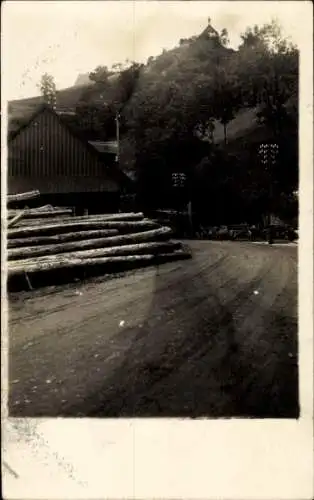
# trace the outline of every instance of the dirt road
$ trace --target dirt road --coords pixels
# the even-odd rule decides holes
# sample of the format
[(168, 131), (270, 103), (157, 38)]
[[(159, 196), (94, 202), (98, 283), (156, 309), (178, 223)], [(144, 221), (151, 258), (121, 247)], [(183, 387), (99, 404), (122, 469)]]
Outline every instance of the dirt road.
[(263, 417), (298, 417), (297, 332), (297, 246), (270, 246), (259, 244), (197, 241), (192, 243), (193, 260), (137, 271), (112, 280), (99, 279), (63, 287), (13, 295), (10, 300), (10, 389), (9, 402), (11, 416), (168, 417), (225, 417), (240, 416)]

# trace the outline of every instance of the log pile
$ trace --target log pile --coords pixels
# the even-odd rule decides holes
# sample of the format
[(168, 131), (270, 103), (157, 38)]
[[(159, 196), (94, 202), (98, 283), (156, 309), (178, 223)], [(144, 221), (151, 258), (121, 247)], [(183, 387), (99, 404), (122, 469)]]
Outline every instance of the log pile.
[(8, 210), (7, 239), (8, 281), (12, 280), (21, 279), (31, 288), (34, 281), (40, 276), (39, 282), (51, 283), (51, 278), (61, 273), (63, 277), (69, 276), (69, 280), (78, 275), (97, 274), (106, 274), (120, 270), (190, 258), (190, 254), (181, 244), (170, 240), (172, 232), (170, 228), (159, 224), (155, 221), (145, 218), (143, 213), (124, 213), (93, 215), (87, 215), (75, 217), (70, 209), (57, 207), (45, 206), (43, 207), (20, 210)]
[(21, 193), (9, 195), (7, 197), (7, 202), (10, 206), (11, 203), (24, 202), (28, 200), (31, 200), (40, 196), (40, 192), (37, 190), (33, 190), (35, 191), (32, 191)]

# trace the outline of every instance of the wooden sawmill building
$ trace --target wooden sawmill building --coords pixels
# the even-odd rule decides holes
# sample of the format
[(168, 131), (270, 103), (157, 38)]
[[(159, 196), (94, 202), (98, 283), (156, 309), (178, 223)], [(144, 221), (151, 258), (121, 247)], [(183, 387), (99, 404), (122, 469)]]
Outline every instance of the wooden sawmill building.
[(118, 211), (121, 195), (131, 188), (131, 179), (120, 170), (116, 161), (115, 152), (112, 146), (100, 153), (95, 144), (83, 140), (76, 135), (57, 112), (45, 105), (41, 105), (31, 118), (10, 137), (8, 145), (8, 155), (7, 178), (8, 194), (34, 190), (39, 190), (41, 194), (41, 203), (64, 206), (72, 206), (76, 208), (76, 212), (80, 213), (87, 209), (90, 213)]

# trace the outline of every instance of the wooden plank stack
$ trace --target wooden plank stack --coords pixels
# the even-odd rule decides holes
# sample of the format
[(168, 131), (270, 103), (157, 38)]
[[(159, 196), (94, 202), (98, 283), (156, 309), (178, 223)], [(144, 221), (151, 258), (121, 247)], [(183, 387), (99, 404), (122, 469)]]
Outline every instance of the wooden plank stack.
[(7, 238), (8, 282), (23, 278), (30, 288), (32, 281), (40, 276), (39, 282), (44, 284), (51, 283), (51, 279), (59, 273), (71, 280), (74, 275), (99, 274), (114, 272), (118, 270), (144, 266), (151, 264), (159, 264), (168, 261), (191, 258), (190, 252), (183, 248), (181, 244), (170, 240), (172, 232), (170, 228), (159, 224), (152, 220), (145, 218), (143, 213), (124, 213), (74, 216), (72, 210), (67, 208), (47, 206), (37, 208), (8, 210)]

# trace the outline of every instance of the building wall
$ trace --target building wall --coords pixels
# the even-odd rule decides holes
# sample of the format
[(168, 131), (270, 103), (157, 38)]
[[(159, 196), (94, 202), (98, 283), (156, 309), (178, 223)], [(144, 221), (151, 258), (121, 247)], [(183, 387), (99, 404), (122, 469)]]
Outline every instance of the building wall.
[(59, 118), (49, 111), (43, 111), (37, 118), (14, 139), (9, 143), (8, 174), (8, 192), (13, 193), (35, 189), (39, 189), (42, 194), (57, 193), (102, 192), (117, 192), (119, 188), (117, 182), (110, 178), (106, 171), (106, 166), (94, 155), (60, 123)]
[(54, 176), (36, 176), (19, 175), (15, 176), (8, 176), (8, 193), (11, 194), (35, 190), (39, 190), (41, 194), (55, 194), (78, 193), (84, 193), (111, 192), (115, 193), (118, 192), (117, 185), (115, 182), (103, 176), (68, 176), (64, 175)]

